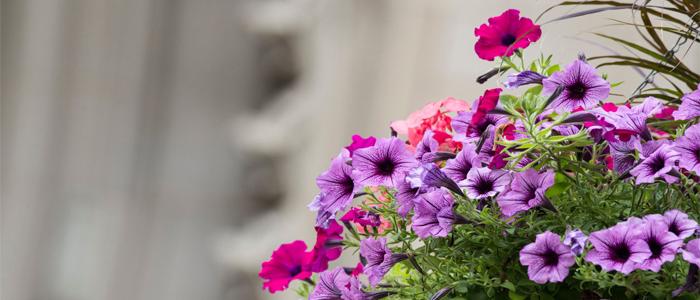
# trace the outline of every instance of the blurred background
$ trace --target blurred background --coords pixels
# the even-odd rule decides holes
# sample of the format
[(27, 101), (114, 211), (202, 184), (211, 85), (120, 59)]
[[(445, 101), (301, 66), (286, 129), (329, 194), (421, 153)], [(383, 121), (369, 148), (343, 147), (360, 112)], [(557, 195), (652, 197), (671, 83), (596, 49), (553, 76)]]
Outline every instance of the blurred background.
[[(257, 276), (260, 265), (280, 243), (301, 239), (313, 243), (313, 215), (305, 208), (316, 193), (315, 178), (353, 134), (387, 136), (389, 121), (401, 119), (424, 104), (450, 96), (472, 101), (486, 88), (475, 83), (476, 77), (495, 65), (478, 59), (473, 52), (473, 28), (508, 8), (516, 8), (531, 19), (558, 1), (367, 0), (2, 0), (1, 113), (2, 188), (1, 300), (186, 299), (268, 299)], [(610, 52), (590, 32), (594, 30), (626, 34), (635, 41), (632, 28), (602, 27), (611, 21), (607, 18), (630, 19), (631, 12), (620, 10), (543, 26), (543, 38), (525, 52), (532, 59), (541, 52), (555, 54), (555, 61), (569, 63), (581, 50), (590, 55)], [(612, 81), (624, 81), (620, 92), (632, 92), (642, 77), (630, 69), (607, 69)], [(581, 9), (565, 7), (545, 16), (545, 20)], [(293, 291), (275, 295), (275, 299), (296, 299)], [(700, 68), (700, 59), (690, 54), (688, 64)]]

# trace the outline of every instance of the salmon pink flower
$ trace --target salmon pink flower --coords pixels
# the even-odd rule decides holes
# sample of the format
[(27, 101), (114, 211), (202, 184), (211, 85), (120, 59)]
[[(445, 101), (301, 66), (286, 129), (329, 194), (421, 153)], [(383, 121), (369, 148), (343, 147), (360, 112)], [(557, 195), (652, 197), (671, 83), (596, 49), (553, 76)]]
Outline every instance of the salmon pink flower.
[[(395, 121), (391, 123), (391, 128), (399, 134), (407, 136), (410, 145), (415, 147), (421, 140), (426, 130), (429, 129), (436, 133), (441, 132), (443, 133), (451, 131), (451, 118), (448, 114), (450, 113), (470, 110), (467, 102), (450, 97), (443, 100), (425, 105), (423, 108), (410, 114), (406, 120)], [(447, 143), (450, 141), (444, 141)]]
[(311, 267), (311, 252), (306, 252), (307, 246), (303, 241), (299, 240), (289, 243), (283, 244), (273, 252), (270, 260), (262, 263), (262, 267), (259, 273), (259, 277), (266, 280), (263, 284), (263, 288), (268, 290), (273, 293), (287, 289), (290, 282), (294, 280), (302, 280), (310, 278), (312, 274)]
[(541, 35), (541, 30), (539, 26), (534, 24), (530, 18), (520, 17), (520, 11), (513, 9), (508, 9), (499, 16), (488, 18), (488, 24), (483, 24), (474, 30), (474, 34), (479, 38), (474, 47), (475, 51), (480, 58), (485, 60), (492, 61), (497, 57), (510, 56), (518, 49), (523, 49), (529, 46), (529, 44), (538, 41)]

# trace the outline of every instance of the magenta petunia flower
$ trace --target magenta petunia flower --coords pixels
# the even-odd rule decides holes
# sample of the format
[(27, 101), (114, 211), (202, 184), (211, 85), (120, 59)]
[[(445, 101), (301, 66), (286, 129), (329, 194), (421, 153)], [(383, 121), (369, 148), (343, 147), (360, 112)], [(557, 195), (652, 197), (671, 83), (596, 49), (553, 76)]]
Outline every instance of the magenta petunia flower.
[(403, 254), (395, 254), (387, 247), (386, 238), (378, 238), (370, 237), (360, 241), (360, 255), (366, 259), (366, 263), (364, 266), (364, 272), (369, 278), (370, 285), (375, 286), (379, 283), (387, 272), (398, 262), (407, 258), (407, 255)]
[(570, 112), (579, 107), (586, 109), (594, 107), (600, 101), (607, 99), (610, 92), (610, 84), (597, 74), (596, 69), (581, 60), (577, 59), (566, 67), (563, 71), (557, 72), (553, 74), (548, 78), (543, 80), (543, 95), (551, 95), (559, 86), (563, 87), (563, 91), (557, 98), (553, 100), (549, 107), (557, 112)]
[(414, 201), (418, 199), (420, 191), (420, 187), (412, 187), (410, 183), (404, 179), (398, 181), (396, 188), (397, 191), (395, 196), (397, 209), (397, 213), (402, 217), (406, 217), (410, 211), (414, 208)]
[(503, 215), (510, 217), (520, 212), (526, 211), (532, 208), (540, 206), (552, 206), (548, 199), (544, 195), (547, 189), (554, 184), (554, 173), (551, 169), (541, 173), (533, 169), (529, 169), (520, 173), (515, 173), (509, 187), (497, 197), (497, 202)]
[(518, 49), (523, 49), (529, 46), (529, 44), (538, 41), (541, 35), (541, 30), (539, 26), (534, 24), (530, 18), (520, 17), (520, 11), (513, 9), (508, 9), (499, 16), (488, 18), (488, 24), (483, 24), (474, 30), (474, 34), (479, 38), (474, 47), (476, 53), (482, 59), (492, 61), (497, 57), (510, 56)]
[(524, 85), (533, 84), (542, 84), (543, 79), (546, 79), (547, 77), (534, 71), (526, 70), (518, 73), (511, 74), (508, 76), (506, 81), (504, 82), (504, 86), (509, 89), (514, 89)]
[(368, 136), (367, 138), (363, 138), (362, 136), (356, 134), (352, 136), (352, 143), (344, 148), (349, 151), (349, 156), (353, 155), (354, 151), (365, 148), (369, 147), (374, 146), (376, 142), (376, 138), (372, 136)]
[(328, 269), (328, 262), (338, 259), (342, 253), (342, 246), (343, 236), (342, 238), (343, 227), (334, 220), (330, 220), (328, 224), (327, 228), (319, 227), (315, 227), (316, 234), (316, 242), (312, 250), (312, 257), (311, 270), (314, 272), (320, 272)]
[(394, 187), (398, 179), (402, 179), (405, 173), (418, 165), (418, 163), (402, 141), (396, 138), (391, 138), (387, 139), (379, 139), (374, 146), (357, 150), (354, 154), (352, 159), (353, 173), (356, 183), (362, 186), (378, 186), (382, 185), (387, 186)]
[(571, 248), (572, 253), (576, 255), (581, 255), (585, 247), (588, 237), (581, 230), (577, 229), (573, 230), (567, 229), (563, 243)]
[(646, 242), (640, 238), (641, 233), (640, 229), (625, 223), (620, 223), (610, 228), (594, 232), (590, 234), (589, 239), (594, 248), (588, 252), (585, 259), (590, 262), (599, 265), (606, 271), (610, 271), (614, 270), (626, 274), (630, 273), (637, 268), (638, 264), (643, 262), (651, 256), (651, 252)]
[(494, 196), (503, 191), (510, 180), (509, 174), (504, 171), (498, 170), (492, 170), (486, 167), (481, 168), (472, 168), (469, 172), (466, 179), (460, 182), (459, 181), (459, 186), (466, 188), (467, 196), (472, 199), (481, 199)]
[(697, 174), (700, 175), (700, 124), (696, 124), (686, 129), (686, 130), (683, 136), (678, 138), (673, 148), (679, 153), (680, 157), (679, 162), (679, 166)]
[(462, 150), (458, 153), (454, 159), (447, 160), (445, 167), (441, 170), (456, 182), (459, 182), (466, 179), (467, 175), (472, 168), (478, 168), (482, 167), (482, 162), (478, 155), (476, 152), (476, 145), (469, 143), (465, 143)]
[(700, 268), (700, 239), (696, 239), (689, 241), (683, 249), (681, 249), (681, 253), (684, 259), (688, 262), (696, 265)]
[(341, 300), (346, 298), (342, 297), (349, 292), (350, 282), (351, 277), (347, 275), (342, 267), (336, 267), (335, 269), (326, 271), (319, 274), (318, 282), (309, 296), (308, 300)]
[(610, 154), (613, 160), (613, 170), (619, 174), (623, 174), (632, 169), (636, 161), (636, 150), (642, 147), (638, 138), (634, 137), (627, 141), (621, 141), (617, 140), (609, 142), (610, 150)]
[(682, 102), (677, 111), (673, 112), (673, 116), (675, 120), (686, 120), (694, 118), (700, 116), (700, 83), (695, 91), (684, 95), (681, 99)]
[(424, 194), (415, 202), (415, 213), (412, 219), (412, 226), (413, 230), (420, 238), (424, 239), (432, 236), (437, 237), (445, 237), (452, 230), (452, 226), (455, 222), (455, 215), (453, 211), (454, 200), (450, 194), (442, 190), (434, 190), (434, 191)]
[(366, 211), (360, 208), (354, 207), (347, 211), (340, 219), (343, 222), (351, 222), (357, 224), (361, 226), (370, 226), (377, 227), (381, 225), (381, 219), (379, 215), (375, 213)]
[(270, 260), (262, 263), (261, 271), (258, 273), (259, 277), (266, 280), (263, 284), (263, 289), (267, 289), (272, 293), (286, 289), (292, 280), (301, 280), (309, 278), (312, 276), (310, 261), (311, 261), (311, 254), (306, 252), (307, 246), (303, 241), (299, 240), (293, 242), (281, 245), (273, 252)]
[(310, 210), (318, 211), (317, 218), (317, 226), (325, 226), (329, 218), (334, 218), (336, 212), (346, 209), (350, 205), (355, 194), (361, 191), (361, 186), (356, 183), (352, 173), (353, 169), (347, 162), (349, 159), (349, 151), (344, 149), (331, 163), (329, 169), (317, 177), (316, 182), (320, 190), (320, 193), (309, 206)]
[(635, 184), (649, 183), (653, 183), (655, 179), (660, 178), (669, 183), (673, 183), (678, 181), (678, 178), (668, 173), (670, 173), (674, 169), (680, 155), (668, 144), (664, 143), (655, 143), (655, 140), (642, 145), (641, 158), (641, 162), (635, 167), (631, 169), (630, 174), (636, 177)]
[(663, 264), (674, 260), (679, 249), (683, 244), (683, 240), (668, 230), (669, 228), (665, 222), (658, 220), (650, 220), (644, 221), (637, 219), (638, 221), (632, 226), (640, 226), (642, 229), (640, 236), (641, 239), (646, 242), (651, 252), (651, 256), (639, 264), (640, 269), (658, 272)]
[(535, 242), (527, 245), (520, 251), (520, 263), (525, 266), (528, 266), (528, 275), (529, 279), (539, 284), (543, 284), (549, 282), (561, 282), (568, 276), (570, 267), (575, 264), (575, 258), (570, 247), (563, 244), (560, 240), (559, 236), (549, 231), (537, 234)]
[(679, 210), (675, 209), (666, 212), (662, 215), (656, 214), (646, 216), (645, 219), (650, 220), (660, 220), (664, 222), (668, 225), (668, 230), (682, 239), (688, 238), (694, 234), (698, 226), (697, 222), (689, 218), (688, 215)]

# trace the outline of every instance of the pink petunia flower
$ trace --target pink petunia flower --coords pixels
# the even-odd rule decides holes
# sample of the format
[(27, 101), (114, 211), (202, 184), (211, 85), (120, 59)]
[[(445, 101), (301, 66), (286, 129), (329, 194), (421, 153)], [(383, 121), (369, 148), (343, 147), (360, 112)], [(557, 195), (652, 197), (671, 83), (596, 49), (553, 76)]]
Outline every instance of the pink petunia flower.
[(303, 241), (298, 240), (293, 242), (280, 245), (272, 254), (271, 259), (262, 263), (261, 271), (258, 273), (259, 277), (266, 280), (263, 284), (263, 289), (267, 289), (272, 293), (287, 289), (290, 282), (294, 280), (302, 280), (312, 277), (311, 266), (312, 253), (306, 252), (307, 246)]
[[(421, 109), (410, 114), (407, 119), (395, 121), (391, 123), (391, 128), (399, 134), (407, 136), (410, 145), (415, 147), (422, 139), (426, 130), (430, 129), (436, 134), (435, 139), (443, 138), (442, 144), (447, 144), (452, 141), (446, 138), (445, 133), (451, 130), (451, 117), (447, 114), (452, 112), (467, 111), (469, 107), (467, 102), (450, 97), (440, 101), (427, 104)], [(451, 145), (455, 146), (456, 143)]]
[(519, 16), (520, 11), (513, 9), (508, 9), (499, 16), (488, 18), (488, 24), (483, 24), (474, 30), (474, 34), (479, 38), (474, 47), (475, 51), (479, 57), (485, 60), (493, 61), (497, 57), (510, 56), (518, 49), (523, 49), (529, 46), (530, 43), (535, 42), (541, 37), (541, 30), (539, 26), (534, 24), (531, 19)]

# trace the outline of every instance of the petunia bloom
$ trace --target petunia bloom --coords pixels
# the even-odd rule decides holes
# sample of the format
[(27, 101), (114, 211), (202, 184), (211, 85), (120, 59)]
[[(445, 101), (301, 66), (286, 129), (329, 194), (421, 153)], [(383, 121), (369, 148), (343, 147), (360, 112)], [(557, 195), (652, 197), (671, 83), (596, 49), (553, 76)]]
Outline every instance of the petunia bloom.
[(497, 170), (492, 170), (487, 167), (481, 168), (472, 168), (469, 172), (466, 179), (460, 182), (459, 181), (459, 186), (466, 188), (467, 196), (472, 199), (483, 199), (488, 197), (492, 197), (503, 191), (510, 180), (510, 176), (505, 171)]
[(424, 156), (429, 153), (438, 151), (439, 145), (438, 141), (434, 138), (435, 134), (432, 130), (429, 129), (425, 131), (422, 139), (416, 147), (415, 157), (418, 161), (422, 161)]
[(355, 194), (361, 191), (361, 187), (354, 178), (352, 168), (347, 162), (349, 158), (349, 151), (345, 149), (331, 162), (329, 169), (316, 178), (316, 182), (321, 192), (309, 206), (310, 210), (318, 211), (316, 226), (325, 226), (328, 220), (334, 217), (337, 212), (345, 209), (350, 205)]
[(488, 24), (483, 24), (474, 30), (474, 34), (479, 38), (474, 47), (476, 53), (482, 59), (492, 61), (497, 57), (510, 56), (518, 49), (523, 49), (529, 46), (529, 44), (538, 41), (541, 35), (541, 30), (539, 26), (534, 24), (530, 18), (520, 17), (520, 11), (513, 9), (508, 9), (499, 16), (488, 18)]
[(549, 107), (557, 112), (570, 112), (579, 107), (586, 109), (594, 107), (600, 101), (604, 100), (609, 96), (610, 90), (610, 84), (597, 74), (596, 69), (581, 60), (578, 59), (565, 67), (563, 71), (556, 72), (548, 78), (543, 80), (543, 94), (548, 95), (552, 94), (559, 86), (563, 87), (562, 93), (550, 103)]
[[(670, 174), (669, 173), (674, 169), (679, 157), (679, 155), (670, 145), (650, 142), (646, 142), (642, 147), (641, 157), (642, 161), (635, 167), (631, 169), (630, 174), (636, 177), (635, 184), (649, 183), (653, 183), (655, 179), (660, 178), (669, 183), (673, 183), (678, 181), (678, 178)], [(648, 148), (656, 148), (653, 152)]]
[(681, 249), (681, 253), (684, 259), (688, 262), (696, 265), (700, 268), (700, 239), (696, 239), (689, 241), (683, 249)]
[(656, 272), (660, 270), (662, 265), (667, 262), (673, 261), (679, 249), (683, 244), (683, 240), (668, 230), (669, 228), (665, 222), (658, 220), (649, 220), (641, 224), (642, 230), (640, 236), (640, 238), (646, 242), (651, 252), (651, 256), (639, 264), (639, 268)]
[(418, 199), (420, 191), (420, 187), (414, 187), (405, 179), (403, 179), (398, 181), (396, 188), (397, 192), (395, 197), (396, 201), (397, 212), (400, 216), (405, 217), (407, 216), (409, 212), (413, 209), (415, 200)]
[(353, 173), (356, 183), (362, 186), (378, 186), (382, 185), (387, 186), (394, 187), (397, 180), (402, 179), (405, 173), (415, 167), (418, 163), (402, 141), (396, 138), (391, 138), (387, 139), (379, 139), (374, 146), (357, 150), (354, 154), (352, 159)]
[(362, 136), (356, 134), (352, 136), (352, 143), (344, 148), (349, 151), (349, 155), (352, 156), (352, 155), (356, 150), (373, 146), (376, 142), (376, 138), (372, 136), (368, 136), (367, 138), (363, 138)]
[(697, 222), (689, 218), (688, 215), (676, 209), (674, 209), (664, 213), (664, 215), (655, 214), (646, 216), (645, 219), (652, 220), (660, 220), (666, 223), (669, 231), (682, 239), (687, 238), (691, 236), (695, 233), (698, 226)]
[(434, 190), (434, 191), (424, 194), (415, 202), (415, 213), (412, 220), (412, 226), (413, 230), (420, 238), (424, 239), (432, 236), (437, 237), (445, 237), (451, 231), (456, 218), (457, 218), (453, 211), (453, 207), (454, 201), (452, 197), (448, 192), (441, 190)]
[(522, 86), (530, 84), (542, 84), (542, 81), (547, 77), (534, 71), (527, 70), (518, 73), (510, 74), (507, 79), (504, 83), (505, 87), (509, 89), (513, 89)]
[(539, 284), (543, 284), (549, 282), (561, 282), (568, 276), (570, 267), (575, 264), (575, 258), (570, 247), (563, 244), (560, 240), (559, 236), (549, 231), (537, 234), (535, 242), (527, 245), (521, 250), (519, 259), (521, 264), (528, 267), (528, 275), (529, 279)]
[(614, 270), (627, 275), (637, 268), (638, 264), (649, 258), (652, 254), (647, 243), (640, 238), (641, 230), (628, 224), (620, 223), (610, 228), (594, 232), (590, 234), (589, 239), (594, 248), (588, 252), (585, 259), (590, 262), (599, 265), (606, 271), (610, 271)]
[(552, 207), (551, 203), (544, 195), (547, 189), (551, 187), (554, 183), (554, 173), (551, 169), (541, 173), (533, 169), (529, 169), (520, 173), (515, 173), (508, 189), (498, 196), (497, 202), (503, 215), (510, 217), (520, 212), (529, 210), (529, 209), (540, 206)]
[(368, 276), (371, 285), (376, 286), (382, 279), (387, 272), (398, 262), (409, 257), (404, 254), (394, 254), (387, 246), (386, 238), (378, 238), (370, 237), (360, 241), (360, 255), (365, 258), (366, 262), (363, 272)]
[(381, 219), (379, 215), (375, 213), (369, 212), (357, 207), (353, 207), (347, 212), (339, 219), (343, 222), (351, 222), (361, 226), (371, 226), (376, 227), (381, 225)]
[(679, 153), (679, 166), (689, 171), (694, 172), (698, 175), (700, 175), (700, 124), (696, 124), (686, 129), (686, 130), (683, 136), (678, 138), (673, 148)]
[(316, 242), (312, 250), (313, 259), (311, 269), (314, 272), (318, 272), (325, 271), (328, 267), (328, 262), (338, 259), (342, 253), (342, 246), (343, 236), (342, 238), (343, 227), (334, 220), (330, 220), (328, 224), (327, 228), (319, 227), (314, 227), (317, 234), (316, 238)]
[(335, 269), (326, 271), (319, 274), (319, 279), (308, 299), (311, 300), (345, 300), (344, 296), (349, 293), (350, 281), (351, 277), (347, 275), (342, 267), (336, 267)]
[(263, 288), (268, 290), (272, 293), (286, 289), (292, 280), (301, 280), (309, 278), (312, 276), (310, 261), (311, 261), (311, 254), (306, 252), (307, 246), (303, 241), (299, 240), (293, 242), (281, 245), (273, 252), (270, 260), (262, 263), (262, 267), (259, 273), (259, 277), (266, 280), (263, 284)]
[(638, 138), (634, 137), (626, 141), (613, 141), (609, 142), (610, 150), (610, 154), (612, 158), (613, 162), (613, 170), (619, 174), (623, 174), (627, 172), (633, 168), (636, 161), (636, 150), (642, 147)]
[(466, 179), (467, 175), (472, 168), (478, 168), (482, 167), (482, 162), (476, 151), (476, 146), (470, 143), (466, 143), (456, 157), (447, 161), (444, 168), (441, 170), (456, 182), (459, 182)]
[(573, 230), (567, 229), (563, 243), (571, 248), (572, 253), (576, 255), (581, 255), (585, 247), (588, 237), (581, 230), (577, 229)]
[(422, 192), (427, 192), (433, 189), (438, 189), (443, 187), (457, 194), (464, 196), (464, 195), (457, 183), (447, 175), (438, 167), (432, 163), (427, 163), (411, 171), (406, 178), (413, 188), (418, 188)]
[(682, 102), (677, 111), (673, 112), (673, 116), (675, 120), (686, 120), (694, 118), (700, 116), (700, 83), (696, 89), (696, 90), (683, 96), (681, 99)]

